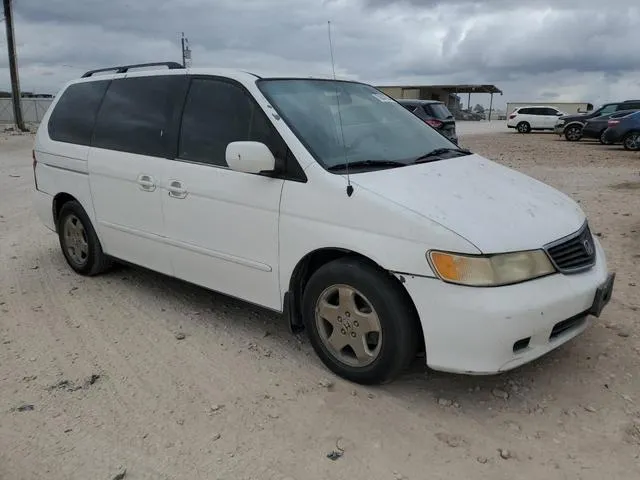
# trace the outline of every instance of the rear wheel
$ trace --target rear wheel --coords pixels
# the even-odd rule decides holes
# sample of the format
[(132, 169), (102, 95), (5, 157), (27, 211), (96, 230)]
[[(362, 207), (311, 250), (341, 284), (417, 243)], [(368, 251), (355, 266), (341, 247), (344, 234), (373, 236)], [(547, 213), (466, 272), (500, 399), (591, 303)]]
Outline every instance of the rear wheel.
[(517, 127), (518, 132), (523, 133), (528, 133), (531, 131), (531, 127), (529, 123), (524, 121), (519, 123), (518, 123), (516, 129)]
[(629, 132), (623, 139), (623, 147), (627, 150), (640, 150), (640, 132)]
[(61, 248), (67, 262), (73, 270), (82, 275), (92, 276), (98, 274), (107, 269), (110, 264), (108, 257), (103, 252), (100, 242), (87, 214), (81, 205), (76, 201), (70, 201), (63, 205), (58, 216), (57, 229)]
[(356, 383), (373, 384), (388, 382), (398, 375), (416, 356), (420, 332), (413, 308), (399, 285), (386, 273), (369, 264), (354, 258), (334, 260), (320, 268), (312, 275), (306, 286), (303, 297), (303, 318), (312, 346), (325, 365), (336, 374)]
[(567, 141), (578, 141), (581, 139), (582, 135), (582, 129), (581, 127), (576, 125), (572, 125), (572, 126), (567, 127), (564, 132), (564, 135)]

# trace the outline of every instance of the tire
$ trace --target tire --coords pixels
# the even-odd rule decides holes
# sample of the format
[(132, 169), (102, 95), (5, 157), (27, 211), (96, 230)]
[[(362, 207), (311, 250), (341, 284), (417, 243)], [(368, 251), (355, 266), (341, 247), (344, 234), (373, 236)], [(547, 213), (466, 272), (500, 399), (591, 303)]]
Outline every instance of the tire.
[(82, 206), (76, 201), (69, 201), (63, 205), (58, 216), (57, 225), (60, 246), (68, 264), (76, 273), (87, 276), (93, 276), (103, 272), (110, 266), (110, 260), (103, 252), (100, 242), (88, 216)]
[(634, 131), (629, 133), (622, 139), (623, 146), (625, 150), (640, 150), (640, 132)]
[(518, 123), (516, 127), (518, 132), (523, 133), (530, 133), (531, 131), (531, 127), (529, 123), (524, 121), (519, 123)]
[(613, 143), (605, 140), (605, 135), (606, 129), (604, 129), (600, 134), (599, 138), (599, 142), (603, 145), (610, 145)]
[(566, 128), (565, 127), (564, 133), (565, 139), (568, 141), (573, 141), (571, 142), (579, 141), (582, 137), (582, 128), (576, 125), (573, 125)]
[(304, 290), (302, 308), (304, 324), (314, 350), (326, 366), (336, 374), (348, 380), (361, 384), (379, 384), (389, 382), (405, 369), (416, 356), (421, 332), (414, 309), (402, 288), (388, 274), (369, 264), (354, 258), (343, 258), (331, 262), (321, 267), (311, 276)]

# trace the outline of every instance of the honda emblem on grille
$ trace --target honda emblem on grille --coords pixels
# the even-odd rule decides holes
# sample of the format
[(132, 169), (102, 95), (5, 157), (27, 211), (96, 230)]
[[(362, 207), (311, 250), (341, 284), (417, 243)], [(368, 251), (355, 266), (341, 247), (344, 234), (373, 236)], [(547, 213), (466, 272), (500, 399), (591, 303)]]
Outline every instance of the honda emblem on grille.
[(583, 240), (583, 245), (587, 254), (590, 256), (593, 255), (594, 251), (594, 247), (590, 239), (587, 238)]

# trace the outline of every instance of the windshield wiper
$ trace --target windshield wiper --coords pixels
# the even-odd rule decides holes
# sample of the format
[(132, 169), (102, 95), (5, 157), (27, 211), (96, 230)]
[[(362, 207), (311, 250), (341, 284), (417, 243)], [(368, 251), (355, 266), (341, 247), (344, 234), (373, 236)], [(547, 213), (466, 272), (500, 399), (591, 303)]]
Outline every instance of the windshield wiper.
[(355, 168), (378, 167), (393, 168), (406, 166), (406, 164), (401, 162), (396, 161), (384, 160), (363, 160), (361, 161), (347, 162), (330, 166), (326, 170), (333, 171), (337, 171)]
[(423, 163), (434, 160), (435, 158), (439, 157), (444, 154), (451, 153), (456, 153), (461, 155), (470, 155), (471, 151), (467, 149), (461, 148), (438, 148), (429, 152), (418, 157), (414, 161), (414, 163)]

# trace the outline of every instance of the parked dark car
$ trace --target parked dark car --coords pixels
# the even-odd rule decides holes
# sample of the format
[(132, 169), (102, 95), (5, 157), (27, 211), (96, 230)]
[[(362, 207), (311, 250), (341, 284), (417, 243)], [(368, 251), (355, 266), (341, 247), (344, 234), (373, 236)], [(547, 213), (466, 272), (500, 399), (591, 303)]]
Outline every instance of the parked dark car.
[(408, 110), (412, 112), (428, 124), (457, 145), (458, 139), (456, 132), (456, 125), (454, 117), (443, 102), (431, 100), (408, 100), (405, 99), (397, 101)]
[(603, 135), (605, 142), (616, 143), (621, 142), (626, 150), (640, 150), (640, 110), (624, 117), (616, 119), (611, 119), (607, 122), (609, 126)]
[(586, 121), (598, 117), (625, 110), (640, 110), (640, 100), (626, 100), (621, 102), (616, 102), (606, 103), (597, 109), (585, 114), (572, 115), (568, 115), (560, 117), (555, 125), (554, 132), (560, 135), (564, 135), (568, 141), (579, 141), (582, 137), (582, 129)]
[(603, 144), (611, 144), (610, 142), (606, 142), (604, 138), (604, 134), (608, 127), (608, 123), (610, 119), (619, 119), (639, 110), (624, 110), (622, 111), (597, 117), (586, 121), (582, 129), (582, 136), (585, 138), (589, 138), (598, 139)]

